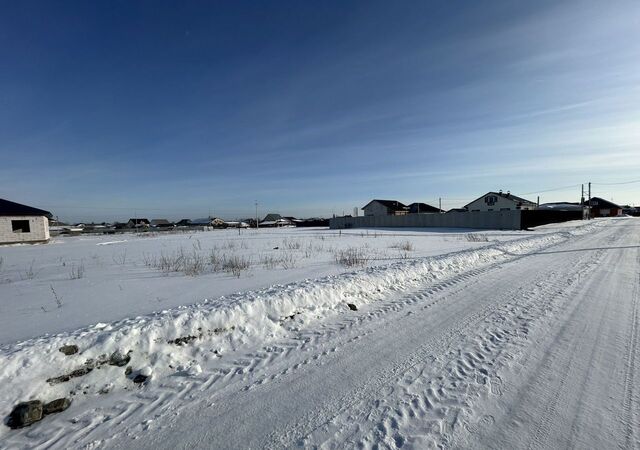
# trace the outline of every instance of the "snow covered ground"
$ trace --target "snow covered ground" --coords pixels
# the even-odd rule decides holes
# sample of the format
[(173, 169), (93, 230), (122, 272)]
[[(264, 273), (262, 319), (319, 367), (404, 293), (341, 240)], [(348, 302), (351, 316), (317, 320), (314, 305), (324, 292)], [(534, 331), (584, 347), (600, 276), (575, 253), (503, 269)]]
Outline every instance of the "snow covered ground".
[[(71, 331), (84, 326), (121, 319), (190, 304), (231, 294), (339, 274), (352, 269), (336, 263), (336, 255), (349, 249), (356, 249), (367, 261), (367, 266), (381, 265), (404, 259), (412, 259), (485, 246), (493, 242), (514, 239), (528, 233), (512, 232), (478, 232), (472, 233), (443, 229), (433, 231), (391, 230), (365, 230), (339, 231), (324, 229), (289, 229), (250, 230), (224, 230), (171, 234), (152, 233), (99, 236), (57, 237), (45, 245), (0, 246), (0, 344), (63, 331)], [(238, 275), (222, 269), (221, 261), (230, 257), (250, 265)], [(187, 263), (183, 268), (179, 260)]]
[[(19, 400), (72, 398), (72, 407), (21, 430), (0, 429), (0, 447), (220, 448), (351, 447), (559, 448), (631, 448), (639, 446), (640, 395), (637, 384), (640, 242), (640, 220), (608, 219), (541, 227), (533, 232), (482, 232), (479, 239), (448, 230), (426, 232), (406, 230), (337, 232), (326, 230), (264, 230), (239, 236), (229, 231), (177, 236), (57, 239), (52, 245), (2, 248), (4, 284), (0, 285), (2, 341), (0, 348), (0, 411), (6, 415)], [(215, 252), (251, 258), (251, 266), (238, 277), (209, 267), (199, 274), (163, 272), (148, 261), (173, 254), (191, 252)], [(364, 252), (369, 266), (344, 268), (335, 257), (349, 248)], [(116, 352), (130, 356), (131, 375), (125, 376), (125, 367), (98, 363)], [(271, 267), (265, 255), (281, 258), (295, 255), (294, 268)], [(95, 368), (87, 373), (58, 383), (46, 381), (84, 367)], [(79, 353), (67, 357), (57, 350), (64, 344), (77, 344)], [(131, 382), (139, 372), (150, 376), (142, 385)], [(35, 277), (24, 276), (33, 260)], [(74, 272), (82, 261), (85, 267), (81, 278)]]

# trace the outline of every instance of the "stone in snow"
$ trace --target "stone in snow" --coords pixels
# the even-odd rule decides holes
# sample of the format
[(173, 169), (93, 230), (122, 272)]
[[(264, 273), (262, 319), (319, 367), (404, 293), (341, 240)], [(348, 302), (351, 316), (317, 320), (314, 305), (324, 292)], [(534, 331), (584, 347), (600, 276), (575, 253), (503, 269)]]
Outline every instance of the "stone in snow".
[(128, 364), (131, 358), (129, 354), (127, 354), (123, 355), (120, 351), (116, 351), (111, 354), (111, 355), (108, 362), (110, 366), (111, 365), (119, 367), (122, 367)]
[(149, 377), (146, 376), (141, 374), (137, 374), (133, 379), (133, 382), (137, 384), (141, 384), (146, 382)]
[(355, 311), (359, 310), (358, 309), (356, 305), (352, 303), (347, 303), (347, 307), (348, 306), (350, 310)]
[(152, 370), (150, 367), (146, 366), (146, 367), (142, 368), (135, 377), (134, 376), (133, 382), (139, 384), (146, 382), (151, 376), (152, 374)]
[(68, 356), (71, 355), (76, 354), (79, 350), (78, 346), (76, 345), (65, 345), (61, 347), (60, 346), (59, 351)]
[(8, 418), (7, 424), (10, 428), (15, 429), (28, 426), (42, 419), (43, 415), (43, 403), (37, 399), (32, 401), (22, 402), (15, 406)]
[(45, 404), (43, 408), (43, 414), (46, 415), (61, 412), (67, 409), (71, 405), (71, 400), (67, 398), (59, 398), (57, 399)]

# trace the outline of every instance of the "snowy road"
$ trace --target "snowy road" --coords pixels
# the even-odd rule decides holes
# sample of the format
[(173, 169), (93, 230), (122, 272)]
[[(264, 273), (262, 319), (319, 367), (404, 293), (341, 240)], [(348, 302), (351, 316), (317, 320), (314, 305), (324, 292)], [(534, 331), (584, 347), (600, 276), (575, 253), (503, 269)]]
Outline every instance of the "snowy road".
[[(640, 220), (617, 220), (548, 248), (463, 273), (408, 293), (390, 294), (387, 299), (298, 330), (292, 328), (292, 337), (230, 359), (223, 368), (179, 383), (163, 383), (133, 396), (104, 397), (99, 407), (73, 418), (74, 426), (59, 420), (40, 443), (44, 446), (67, 447), (97, 445), (116, 448), (274, 448), (321, 446), (325, 448), (382, 446), (392, 448), (639, 448), (640, 442), (639, 330)], [(34, 439), (44, 437), (34, 430)]]

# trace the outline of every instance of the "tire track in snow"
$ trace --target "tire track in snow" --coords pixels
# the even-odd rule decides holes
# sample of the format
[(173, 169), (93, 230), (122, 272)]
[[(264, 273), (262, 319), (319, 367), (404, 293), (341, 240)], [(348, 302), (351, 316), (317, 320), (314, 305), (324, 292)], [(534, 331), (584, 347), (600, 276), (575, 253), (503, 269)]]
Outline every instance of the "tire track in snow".
[[(522, 368), (512, 374), (515, 390), (500, 403), (501, 407), (491, 409), (499, 412), (499, 419), (492, 430), (486, 430), (473, 447), (480, 448), (490, 445), (506, 448), (560, 448), (565, 447), (598, 448), (623, 447), (624, 436), (619, 423), (610, 419), (624, 415), (615, 403), (629, 397), (622, 394), (621, 380), (624, 369), (631, 370), (623, 361), (622, 351), (616, 351), (630, 340), (629, 327), (621, 327), (623, 317), (629, 324), (631, 310), (637, 299), (631, 295), (622, 296), (607, 288), (617, 283), (637, 289), (637, 253), (633, 254), (635, 265), (633, 279), (626, 275), (631, 250), (624, 250), (619, 254), (619, 247), (606, 248), (624, 236), (618, 232), (602, 239), (607, 244), (584, 253), (593, 253), (595, 259), (591, 264), (596, 271), (590, 276), (582, 279), (578, 290), (573, 296), (568, 313), (558, 312), (553, 314), (551, 322), (539, 332), (535, 347), (530, 349), (518, 366)], [(601, 430), (592, 422), (595, 416), (603, 421)]]
[[(640, 348), (638, 344), (639, 339), (638, 324), (639, 318), (638, 306), (640, 294), (640, 272), (637, 277), (637, 281), (634, 287), (633, 297), (632, 312), (629, 317), (629, 325), (628, 340), (625, 345), (626, 349), (625, 362), (626, 369), (624, 376), (624, 393), (623, 412), (621, 420), (625, 427), (625, 438), (626, 448), (630, 448), (638, 446), (638, 413), (639, 402), (635, 380), (636, 366), (636, 362)], [(640, 253), (639, 251), (636, 260), (637, 265), (640, 269)]]
[[(493, 422), (492, 416), (473, 417), (470, 400), (482, 390), (493, 395), (502, 395), (502, 381), (498, 374), (500, 366), (513, 358), (510, 347), (518, 346), (515, 341), (525, 341), (529, 324), (548, 312), (549, 305), (564, 302), (575, 288), (575, 280), (589, 272), (590, 267), (579, 268), (574, 276), (571, 288), (566, 290), (566, 280), (557, 276), (553, 283), (548, 283), (543, 275), (535, 285), (543, 287), (534, 294), (526, 292), (515, 295), (516, 301), (508, 300), (497, 307), (483, 322), (492, 325), (500, 322), (500, 316), (506, 317), (499, 328), (491, 326), (479, 334), (470, 331), (467, 339), (462, 339), (454, 349), (448, 350), (449, 358), (432, 361), (430, 370), (419, 367), (420, 376), (410, 377), (411, 382), (403, 387), (404, 391), (399, 400), (389, 402), (383, 411), (378, 411), (372, 415), (382, 418), (377, 425), (369, 423), (368, 428), (374, 431), (349, 441), (348, 446), (372, 445), (378, 442), (383, 442), (392, 447), (410, 441), (411, 437), (400, 431), (403, 420), (411, 429), (411, 418), (418, 418), (422, 421), (427, 420), (432, 423), (429, 442), (411, 442), (412, 445), (423, 446), (427, 445), (448, 446), (450, 435), (460, 427), (466, 427), (471, 433), (479, 426), (487, 426)], [(380, 407), (384, 402), (384, 396), (362, 404), (357, 413), (351, 407), (348, 413), (350, 417), (372, 417), (370, 411)], [(342, 430), (331, 441), (330, 446), (344, 443), (343, 437), (350, 430)], [(408, 371), (394, 381), (402, 387), (402, 378), (407, 376)], [(411, 392), (409, 387), (414, 385), (424, 389)], [(469, 341), (476, 341), (474, 345), (469, 346)], [(387, 395), (397, 397), (397, 392)], [(420, 407), (410, 406), (417, 402)], [(347, 423), (344, 417), (340, 422)]]

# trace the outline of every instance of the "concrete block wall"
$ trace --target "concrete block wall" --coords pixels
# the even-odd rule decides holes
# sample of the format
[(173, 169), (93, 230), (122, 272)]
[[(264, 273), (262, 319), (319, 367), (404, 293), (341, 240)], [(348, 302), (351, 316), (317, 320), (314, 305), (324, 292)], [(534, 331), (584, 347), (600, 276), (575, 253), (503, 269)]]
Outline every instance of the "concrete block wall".
[(476, 212), (453, 212), (440, 214), (436, 213), (430, 214), (411, 214), (400, 216), (373, 216), (338, 218), (330, 219), (330, 228), (335, 229), (382, 227), (417, 227), (469, 228), (480, 229), (500, 229), (517, 230), (521, 229), (521, 210), (512, 210), (510, 211)]
[[(0, 244), (30, 242), (44, 242), (50, 239), (48, 218), (42, 216), (0, 216)], [(30, 232), (26, 233), (17, 233), (12, 230), (12, 220), (29, 220)]]

